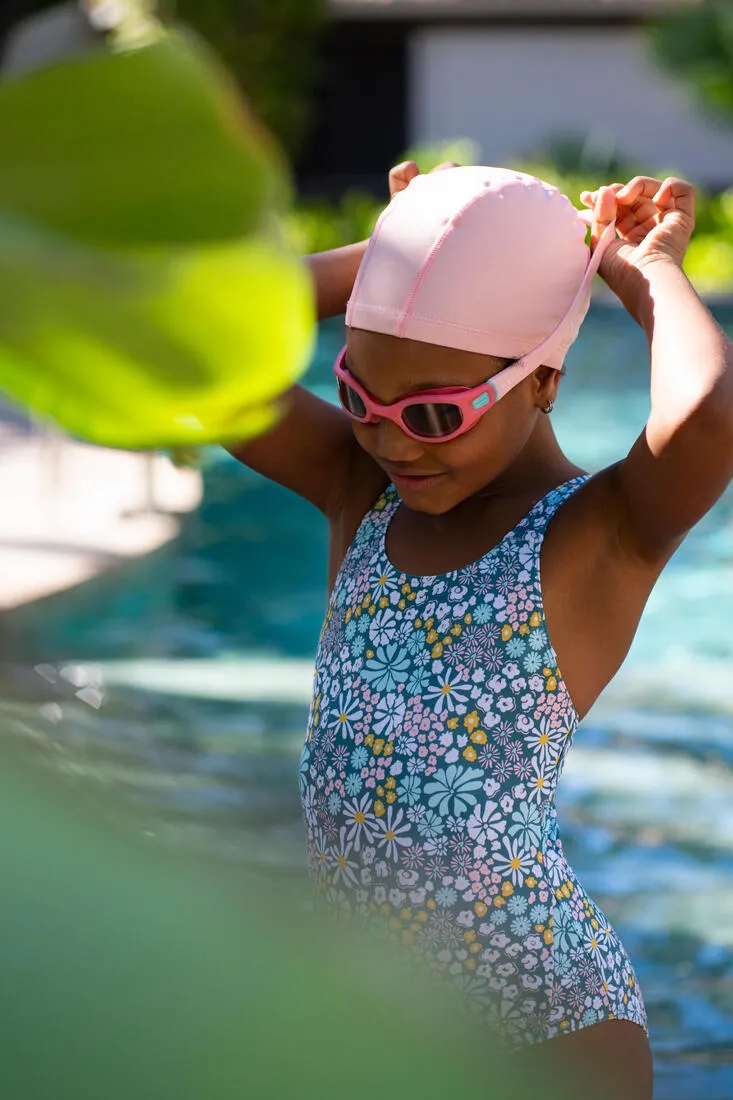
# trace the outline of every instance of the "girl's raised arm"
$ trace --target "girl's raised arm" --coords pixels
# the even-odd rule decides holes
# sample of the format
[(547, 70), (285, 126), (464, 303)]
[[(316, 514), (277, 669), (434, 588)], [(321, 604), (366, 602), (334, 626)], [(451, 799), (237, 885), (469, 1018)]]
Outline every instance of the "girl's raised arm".
[(593, 208), (592, 234), (595, 241), (614, 217), (621, 238), (611, 245), (601, 264), (600, 274), (644, 330), (649, 341), (651, 364), (651, 411), (644, 430), (617, 471), (618, 535), (622, 548), (649, 564), (665, 562), (692, 526), (713, 506), (733, 477), (733, 347), (683, 273), (682, 264), (694, 225), (694, 189), (681, 179), (637, 177), (624, 186), (616, 184), (582, 196), (585, 203)]
[[(340, 408), (320, 399), (301, 386), (295, 386), (284, 398), (288, 410), (275, 428), (255, 440), (227, 448), (238, 460), (267, 477), (292, 490), (312, 503), (332, 520), (339, 516), (357, 461), (362, 465), (357, 474), (361, 480), (371, 472), (363, 468), (372, 461), (357, 447), (350, 420)], [(362, 242), (310, 256), (305, 260), (313, 276), (318, 321), (344, 313), (367, 242)], [(404, 189), (419, 172), (413, 161), (394, 166), (389, 173), (390, 197)], [(374, 466), (375, 482), (383, 481), (383, 474)], [(446, 163), (438, 168), (452, 167)]]

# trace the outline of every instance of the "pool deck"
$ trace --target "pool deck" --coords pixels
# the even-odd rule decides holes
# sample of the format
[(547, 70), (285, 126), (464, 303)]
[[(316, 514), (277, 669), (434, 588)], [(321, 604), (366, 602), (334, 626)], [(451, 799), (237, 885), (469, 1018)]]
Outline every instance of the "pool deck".
[(69, 439), (51, 429), (41, 429), (0, 404), (0, 611), (8, 611), (81, 584), (134, 558), (150, 554), (177, 536), (181, 515), (194, 509), (201, 499), (201, 479), (197, 471), (176, 469), (166, 457), (102, 449)]

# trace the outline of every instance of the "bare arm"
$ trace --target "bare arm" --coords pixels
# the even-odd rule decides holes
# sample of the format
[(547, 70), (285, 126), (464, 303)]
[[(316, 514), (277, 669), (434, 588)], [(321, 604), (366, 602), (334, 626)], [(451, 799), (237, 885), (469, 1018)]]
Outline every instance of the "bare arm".
[[(370, 471), (363, 468), (366, 457), (355, 442), (349, 417), (339, 408), (324, 401), (297, 385), (285, 396), (286, 412), (274, 429), (253, 441), (230, 447), (230, 453), (244, 464), (304, 497), (332, 520), (340, 515), (356, 462), (359, 464), (359, 476), (369, 478)], [(343, 314), (368, 242), (362, 242), (310, 256), (305, 260), (313, 276), (318, 321)], [(393, 167), (389, 175), (390, 195), (402, 191), (419, 172), (413, 161)]]
[(593, 235), (618, 214), (617, 227), (624, 236), (601, 266), (601, 273), (645, 331), (649, 342), (651, 365), (651, 409), (646, 428), (618, 468), (619, 536), (621, 544), (649, 563), (666, 559), (690, 529), (712, 506), (733, 479), (733, 347), (687, 280), (681, 265), (694, 223), (694, 190), (680, 179), (661, 181), (639, 177), (622, 189), (605, 189), (597, 195)]

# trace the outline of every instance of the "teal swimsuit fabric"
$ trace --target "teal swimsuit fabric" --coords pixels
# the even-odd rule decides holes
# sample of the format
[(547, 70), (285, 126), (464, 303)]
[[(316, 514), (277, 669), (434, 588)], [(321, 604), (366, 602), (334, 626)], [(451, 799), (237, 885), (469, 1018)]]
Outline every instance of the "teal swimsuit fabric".
[(480, 1013), (510, 1049), (613, 1018), (627, 1019), (647, 1028), (643, 1000), (632, 966), (616, 933), (566, 862), (557, 829), (555, 790), (578, 720), (546, 631), (538, 562), (544, 534), (555, 511), (586, 479), (577, 477), (547, 494), (484, 558), (447, 574), (425, 577), (399, 572), (389, 561), (385, 546), (387, 527), (401, 502), (391, 486), (364, 519), (346, 555), (331, 596), (319, 645), (308, 732), (301, 763), (301, 789), (307, 829), (309, 865), (321, 899), (330, 908), (380, 925), (424, 960), (431, 972), (458, 986), (469, 1010)]

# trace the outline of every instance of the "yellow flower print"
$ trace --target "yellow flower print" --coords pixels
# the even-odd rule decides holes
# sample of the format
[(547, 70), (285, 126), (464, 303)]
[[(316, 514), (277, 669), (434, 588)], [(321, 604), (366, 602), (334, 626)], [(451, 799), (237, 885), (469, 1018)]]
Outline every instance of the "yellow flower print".
[(473, 732), (480, 724), (480, 720), (477, 711), (475, 710), (466, 715), (463, 720), (463, 725), (469, 732)]
[(476, 901), (474, 904), (474, 911), (479, 918), (483, 918), (488, 912), (488, 906), (484, 902), (480, 901)]
[(525, 636), (529, 635), (530, 631), (530, 626), (526, 623), (522, 623), (519, 628), (519, 633), (521, 636)]
[(372, 750), (375, 756), (381, 755), (383, 749), (386, 742), (384, 738), (377, 738), (374, 742), (372, 746)]
[(525, 884), (528, 888), (533, 889), (537, 885), (537, 881), (535, 877), (530, 875), (525, 878)]
[(459, 717), (455, 716), (448, 719), (446, 723), (448, 729), (453, 730), (457, 729), (459, 722)]
[(431, 656), (433, 659), (437, 659), (441, 657), (443, 650), (443, 645), (439, 642), (433, 646), (431, 652)]
[(510, 640), (513, 634), (513, 629), (509, 624), (505, 624), (502, 628), (501, 635), (502, 641), (506, 641)]
[(430, 629), (426, 635), (426, 642), (431, 645), (437, 641), (438, 637), (438, 633), (434, 629)]
[(377, 817), (381, 817), (385, 814), (386, 810), (384, 803), (380, 800), (376, 800), (373, 806), (374, 812)]
[(473, 620), (472, 613), (468, 612), (464, 617), (463, 621), (466, 625), (470, 625), (471, 624)]
[(535, 611), (530, 617), (529, 622), (529, 626), (535, 629), (540, 626), (542, 621), (542, 617), (539, 612)]
[(476, 940), (476, 931), (471, 929), (464, 932), (463, 937), (464, 941), (468, 944)]
[(386, 802), (389, 804), (393, 804), (397, 799), (397, 795), (395, 791), (388, 791), (386, 794)]
[(458, 637), (462, 632), (462, 624), (456, 623), (451, 627), (450, 632), (452, 636)]
[(391, 776), (386, 779), (384, 786), (389, 790), (394, 790), (396, 787), (396, 780), (394, 776)]
[(501, 892), (504, 897), (510, 897), (514, 892), (514, 885), (509, 881), (507, 880), (502, 883), (501, 888)]
[(462, 754), (465, 759), (471, 763), (475, 762), (477, 758), (477, 753), (475, 748), (471, 744), (464, 749)]
[(389, 607), (389, 599), (385, 596), (381, 596), (378, 602), (379, 609), (383, 609)]
[(470, 739), (474, 744), (485, 745), (488, 739), (486, 732), (480, 729), (476, 729), (473, 733), (470, 734)]
[(464, 968), (469, 971), (474, 971), (477, 967), (477, 960), (473, 957), (468, 957), (464, 962)]
[(393, 754), (394, 748), (394, 742), (387, 742), (384, 747), (382, 756), (389, 756)]

